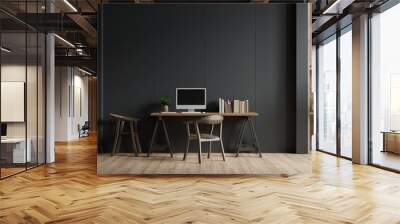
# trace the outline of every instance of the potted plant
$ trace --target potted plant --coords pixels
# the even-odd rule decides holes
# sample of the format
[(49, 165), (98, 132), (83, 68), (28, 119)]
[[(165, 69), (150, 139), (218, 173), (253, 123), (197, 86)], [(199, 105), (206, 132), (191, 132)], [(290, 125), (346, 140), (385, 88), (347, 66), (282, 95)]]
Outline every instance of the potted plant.
[(161, 97), (160, 101), (161, 105), (161, 109), (163, 112), (167, 112), (169, 111), (170, 99), (169, 97), (163, 96), (165, 97)]

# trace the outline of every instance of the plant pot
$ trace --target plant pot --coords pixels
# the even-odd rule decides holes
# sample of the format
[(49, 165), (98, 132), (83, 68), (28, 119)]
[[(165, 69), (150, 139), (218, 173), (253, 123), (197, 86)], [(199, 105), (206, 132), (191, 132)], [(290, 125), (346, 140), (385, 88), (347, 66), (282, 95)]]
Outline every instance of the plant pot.
[(169, 110), (169, 106), (167, 105), (162, 105), (161, 107), (161, 111), (164, 112), (168, 112)]

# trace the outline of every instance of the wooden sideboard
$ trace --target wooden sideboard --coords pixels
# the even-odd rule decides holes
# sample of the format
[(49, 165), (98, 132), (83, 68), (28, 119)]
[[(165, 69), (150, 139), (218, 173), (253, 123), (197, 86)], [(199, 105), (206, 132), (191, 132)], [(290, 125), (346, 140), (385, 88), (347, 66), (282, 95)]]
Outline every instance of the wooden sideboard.
[(397, 132), (390, 131), (386, 131), (388, 132), (382, 132), (383, 136), (383, 152), (390, 152), (398, 154), (400, 154), (400, 132), (396, 131)]

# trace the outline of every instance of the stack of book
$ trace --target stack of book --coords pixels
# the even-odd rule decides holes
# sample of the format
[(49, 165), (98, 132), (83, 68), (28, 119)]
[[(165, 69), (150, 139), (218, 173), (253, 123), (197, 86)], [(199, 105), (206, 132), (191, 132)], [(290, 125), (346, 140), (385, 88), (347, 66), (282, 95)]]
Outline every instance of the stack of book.
[(220, 98), (219, 99), (219, 113), (248, 113), (249, 111), (249, 101), (247, 100), (231, 100), (227, 99), (227, 100)]

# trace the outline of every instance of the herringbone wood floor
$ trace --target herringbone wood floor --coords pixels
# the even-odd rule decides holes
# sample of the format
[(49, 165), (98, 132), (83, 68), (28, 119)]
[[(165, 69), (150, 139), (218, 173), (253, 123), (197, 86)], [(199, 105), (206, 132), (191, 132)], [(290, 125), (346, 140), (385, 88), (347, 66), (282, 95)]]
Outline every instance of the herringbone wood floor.
[(400, 223), (400, 175), (381, 170), (373, 167), (353, 165), (348, 161), (320, 153), (313, 153), (313, 174), (308, 176), (278, 177), (252, 177), (248, 176), (234, 177), (211, 177), (197, 176), (175, 177), (160, 177), (96, 176), (96, 147), (94, 138), (88, 138), (82, 141), (57, 145), (57, 163), (41, 167), (7, 179), (0, 182), (0, 223), (179, 223), (375, 223)]

